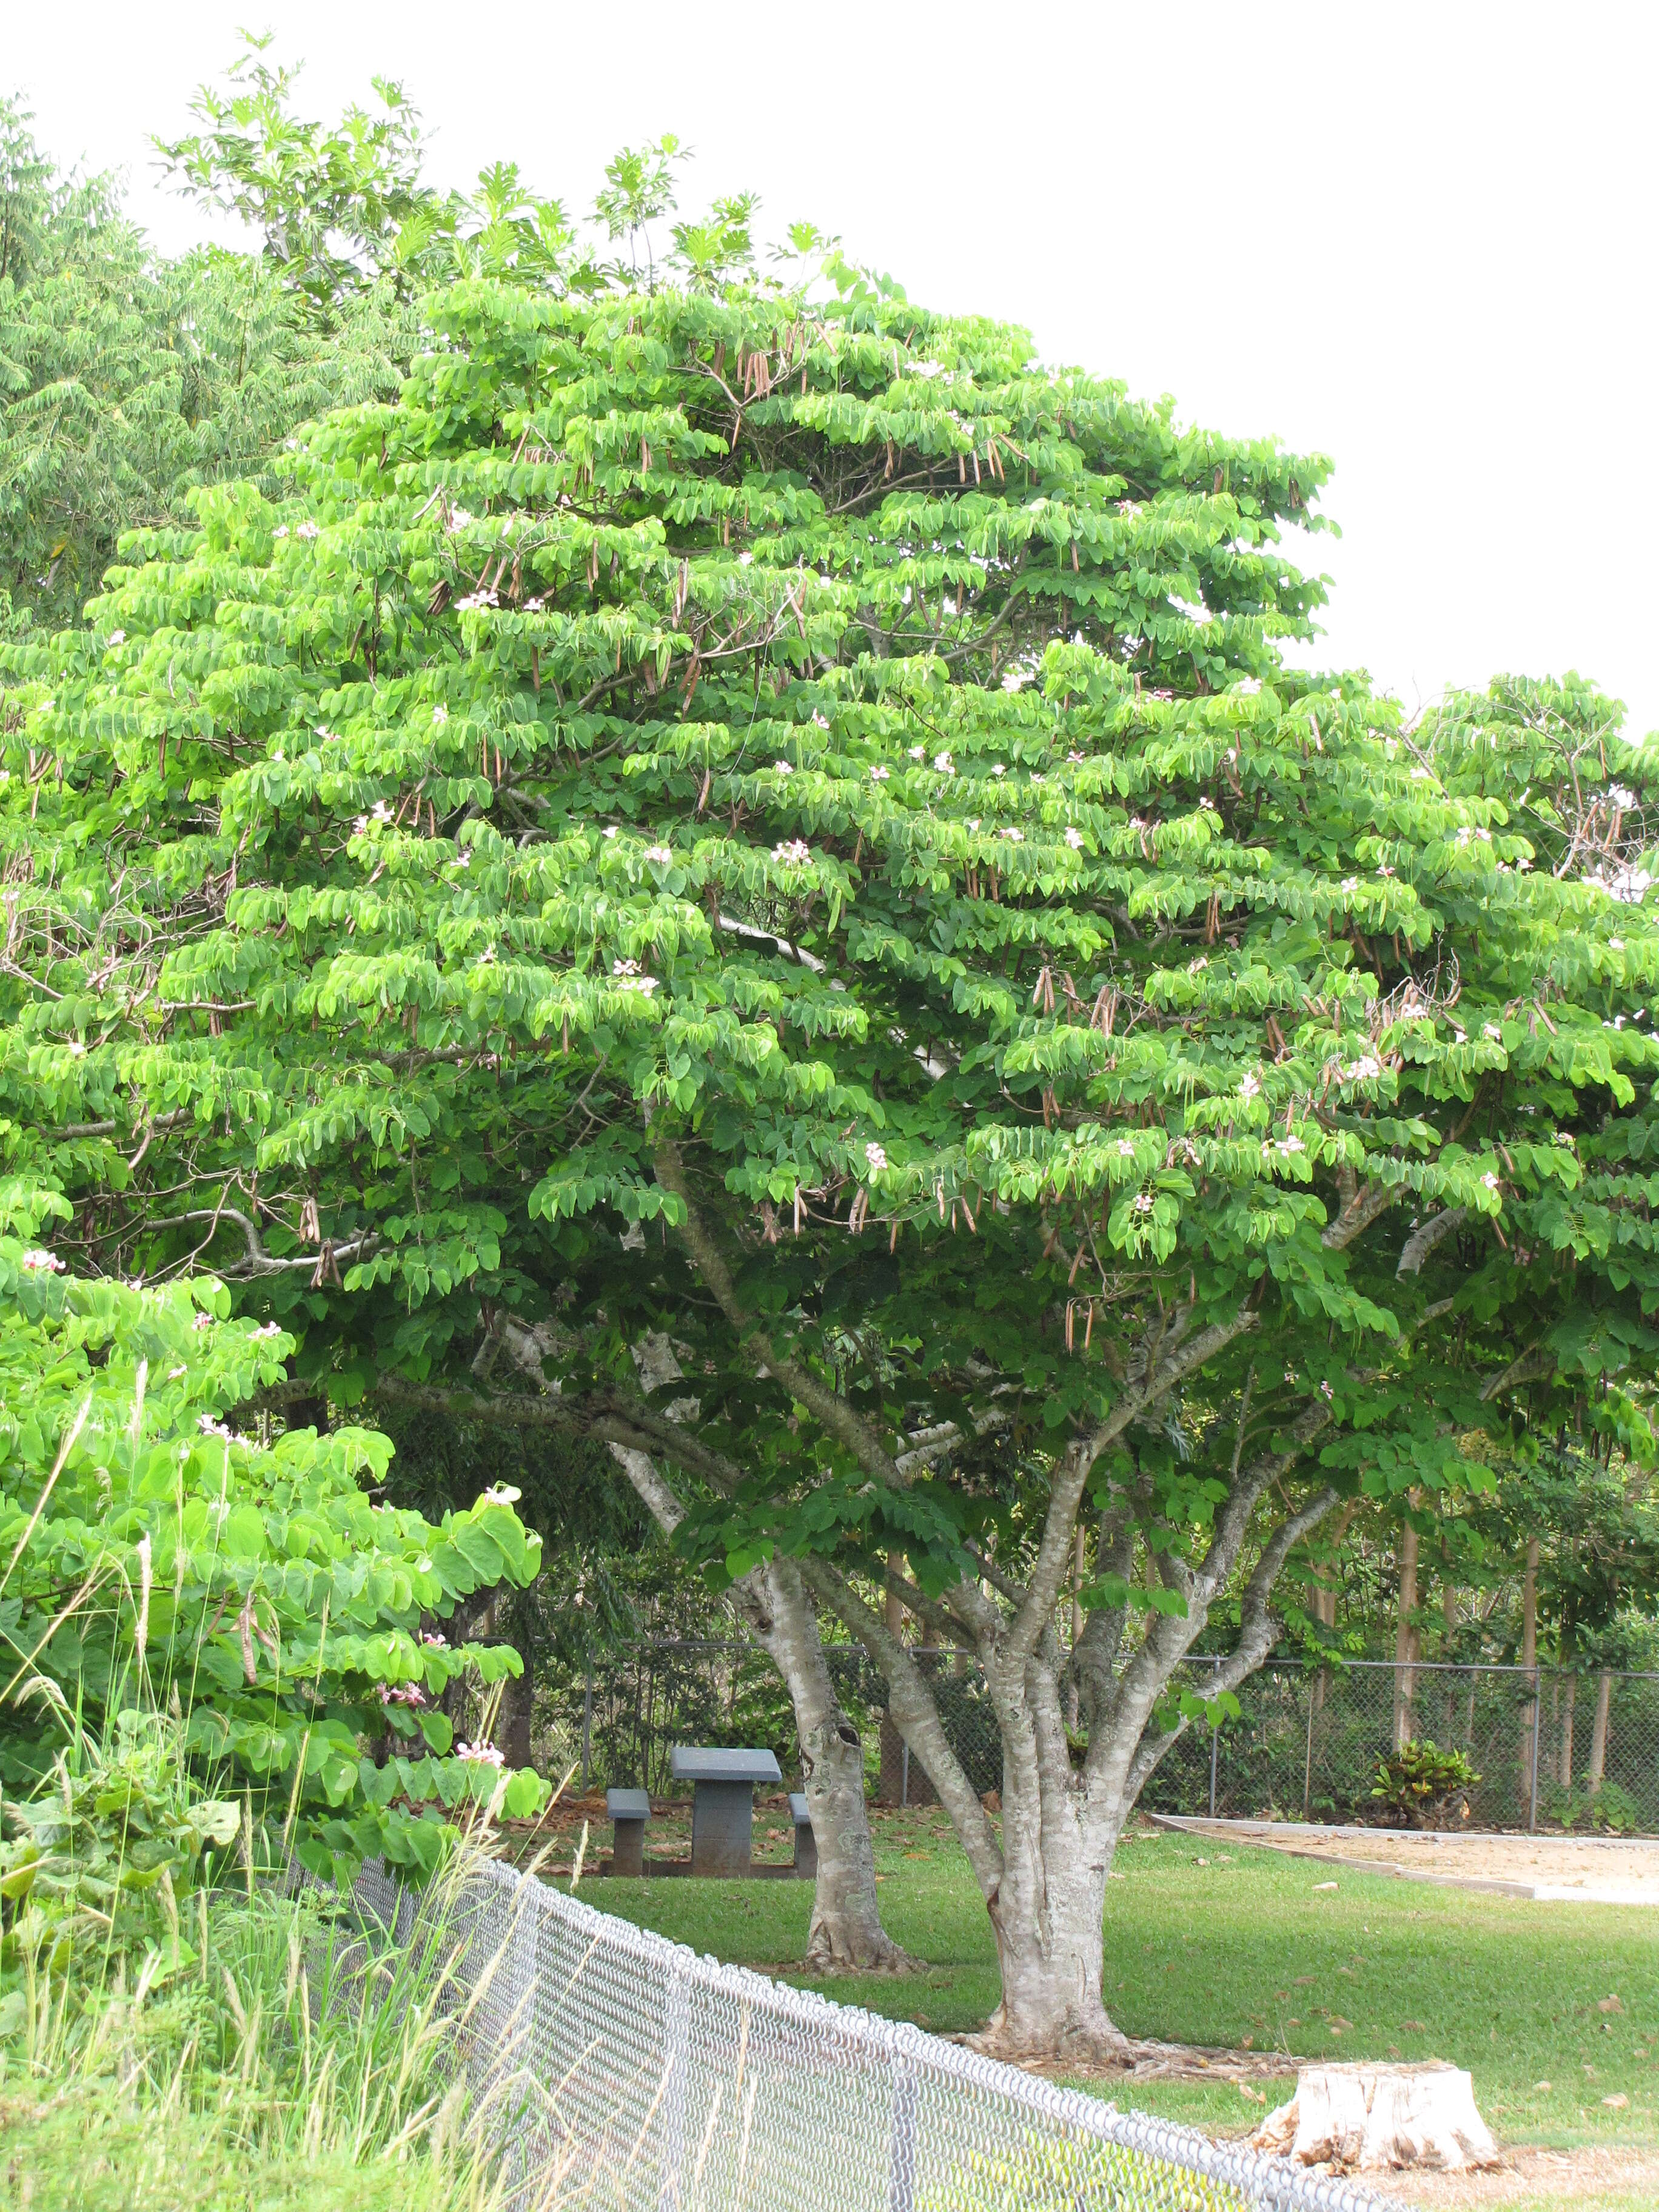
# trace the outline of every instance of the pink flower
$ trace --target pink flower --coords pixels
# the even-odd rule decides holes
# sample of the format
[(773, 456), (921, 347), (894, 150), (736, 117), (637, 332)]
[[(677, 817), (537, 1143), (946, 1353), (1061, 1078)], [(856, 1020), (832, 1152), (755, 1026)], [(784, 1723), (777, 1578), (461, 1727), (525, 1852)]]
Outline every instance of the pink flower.
[(21, 1264), (25, 1271), (44, 1273), (60, 1272), (64, 1270), (64, 1263), (52, 1253), (45, 1249), (33, 1249), (24, 1253)]
[(454, 1756), (461, 1760), (500, 1768), (504, 1765), (504, 1756), (500, 1748), (491, 1744), (461, 1742), (455, 1747)]

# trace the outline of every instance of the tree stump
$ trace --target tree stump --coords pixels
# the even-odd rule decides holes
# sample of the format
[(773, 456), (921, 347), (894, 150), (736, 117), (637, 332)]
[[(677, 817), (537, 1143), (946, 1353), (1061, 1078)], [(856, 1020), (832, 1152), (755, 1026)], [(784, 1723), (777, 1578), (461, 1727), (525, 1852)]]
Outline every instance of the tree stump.
[(1495, 2145), (1475, 2106), (1470, 2074), (1442, 2062), (1424, 2064), (1357, 2064), (1309, 2066), (1299, 2070), (1297, 2095), (1267, 2118), (1252, 2141), (1252, 2148), (1288, 2155), (1300, 2163), (1358, 2172), (1415, 2166), (1445, 2172), (1494, 2166), (1499, 2162)]

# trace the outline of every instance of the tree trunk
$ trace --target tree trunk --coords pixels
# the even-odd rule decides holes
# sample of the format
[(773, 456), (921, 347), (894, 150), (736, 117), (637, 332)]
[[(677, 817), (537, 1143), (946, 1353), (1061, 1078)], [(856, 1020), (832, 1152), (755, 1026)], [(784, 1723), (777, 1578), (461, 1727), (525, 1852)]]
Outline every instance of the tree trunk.
[(1577, 1677), (1575, 1674), (1569, 1674), (1565, 1679), (1561, 1710), (1561, 1727), (1558, 1769), (1558, 1781), (1562, 1790), (1570, 1790), (1572, 1783), (1574, 1755), (1574, 1728)]
[(805, 1963), (809, 1972), (902, 1971), (914, 1963), (881, 1926), (865, 1795), (864, 1753), (860, 1737), (836, 1698), (822, 1648), (813, 1609), (793, 1562), (776, 1558), (757, 1573), (764, 1579), (765, 1605), (754, 1607), (746, 1595), (738, 1601), (745, 1619), (783, 1676), (793, 1705), (802, 1756), (803, 1780), (817, 1851), (817, 1874)]
[(495, 1736), (508, 1765), (527, 1769), (532, 1764), (532, 1727), (533, 1709), (534, 1681), (530, 1658), (524, 1654), (524, 1670), (519, 1677), (505, 1679)]
[(1604, 1784), (1613, 1674), (1604, 1671), (1600, 1677), (1593, 1724), (1588, 1788), (1592, 1795), (1599, 1794)]
[[(902, 1971), (915, 1963), (881, 1928), (864, 1790), (864, 1753), (856, 1729), (836, 1700), (811, 1602), (793, 1563), (777, 1558), (732, 1584), (730, 1595), (740, 1614), (783, 1675), (794, 1710), (803, 1763), (803, 1781), (817, 1849), (817, 1870), (805, 1964), (811, 1972)], [(684, 1511), (648, 1455), (613, 1443), (610, 1450), (659, 1524), (672, 1534)]]
[(1106, 1880), (1121, 1824), (1121, 1789), (1089, 1790), (1071, 1779), (1068, 1767), (1041, 1755), (1045, 1739), (1064, 1741), (1059, 1685), (1049, 1668), (1030, 1664), (1017, 1680), (992, 1656), (986, 1670), (1002, 1735), (1001, 1875), (986, 1899), (997, 1943), (1002, 1990), (1000, 2002), (975, 2044), (992, 2056), (1067, 2062), (1093, 2069), (1121, 2062), (1127, 2040), (1109, 2020), (1103, 2002), (1103, 1917)]
[(1399, 1554), (1400, 1572), (1396, 1627), (1394, 1742), (1396, 1751), (1413, 1738), (1413, 1727), (1414, 1676), (1411, 1667), (1417, 1656), (1417, 1632), (1412, 1618), (1417, 1607), (1419, 1538), (1415, 1526), (1407, 1520), (1403, 1528)]
[(1540, 1540), (1535, 1534), (1528, 1539), (1522, 1588), (1522, 1667), (1530, 1672), (1530, 1698), (1521, 1711), (1522, 1806), (1529, 1819), (1534, 1778), (1534, 1749), (1538, 1726), (1537, 1632), (1536, 1584), (1540, 1555)]

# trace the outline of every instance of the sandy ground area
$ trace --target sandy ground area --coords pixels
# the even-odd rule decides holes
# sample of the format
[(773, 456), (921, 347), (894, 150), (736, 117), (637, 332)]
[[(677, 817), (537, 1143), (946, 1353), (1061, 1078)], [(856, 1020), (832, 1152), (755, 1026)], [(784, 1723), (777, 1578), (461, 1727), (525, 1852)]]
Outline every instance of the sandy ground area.
[(1565, 1837), (1462, 1833), (1443, 1834), (1293, 1823), (1167, 1817), (1158, 1823), (1192, 1834), (1260, 1845), (1336, 1865), (1543, 1900), (1659, 1905), (1659, 1841)]
[(1568, 2150), (1522, 2148), (1505, 2151), (1503, 2166), (1495, 2172), (1462, 2174), (1387, 2173), (1350, 2177), (1354, 2185), (1421, 2212), (1485, 2212), (1485, 2208), (1513, 2208), (1513, 2212), (1540, 2206), (1571, 2212), (1580, 2207), (1634, 2208), (1659, 2204), (1659, 2157), (1591, 2147)]

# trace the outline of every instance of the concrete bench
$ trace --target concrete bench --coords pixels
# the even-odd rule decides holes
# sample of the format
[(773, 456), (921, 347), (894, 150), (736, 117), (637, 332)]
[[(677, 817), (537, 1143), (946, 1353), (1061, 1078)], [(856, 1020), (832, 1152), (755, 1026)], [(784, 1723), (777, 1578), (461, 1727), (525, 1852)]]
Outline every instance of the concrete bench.
[(610, 1788), (606, 1792), (606, 1810), (614, 1825), (613, 1851), (610, 1871), (613, 1875), (639, 1878), (644, 1875), (643, 1853), (644, 1828), (652, 1814), (648, 1793), (640, 1789)]
[(817, 1870), (817, 1847), (805, 1792), (795, 1792), (789, 1795), (789, 1805), (794, 1829), (794, 1869), (799, 1878), (815, 1880)]
[(691, 1874), (696, 1878), (747, 1878), (750, 1874), (752, 1854), (753, 1790), (757, 1784), (778, 1784), (783, 1778), (774, 1753), (763, 1749), (674, 1746), (671, 1753), (671, 1770), (675, 1781), (690, 1781), (694, 1786)]

